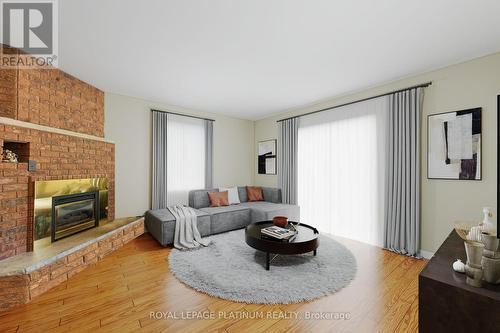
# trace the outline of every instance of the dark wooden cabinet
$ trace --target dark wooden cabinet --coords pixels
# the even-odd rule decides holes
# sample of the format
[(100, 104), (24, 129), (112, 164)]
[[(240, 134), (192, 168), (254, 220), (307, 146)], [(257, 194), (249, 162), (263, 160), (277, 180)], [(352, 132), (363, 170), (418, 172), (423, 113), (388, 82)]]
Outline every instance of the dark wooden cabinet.
[(456, 259), (460, 259), (466, 264), (466, 256), (463, 241), (453, 230), (448, 237), (422, 271), (419, 276), (419, 332), (479, 332), (483, 333), (490, 332), (500, 332), (500, 285), (492, 285), (485, 282), (482, 288), (477, 288), (467, 285), (465, 281), (465, 274), (455, 272), (452, 268), (452, 264)]

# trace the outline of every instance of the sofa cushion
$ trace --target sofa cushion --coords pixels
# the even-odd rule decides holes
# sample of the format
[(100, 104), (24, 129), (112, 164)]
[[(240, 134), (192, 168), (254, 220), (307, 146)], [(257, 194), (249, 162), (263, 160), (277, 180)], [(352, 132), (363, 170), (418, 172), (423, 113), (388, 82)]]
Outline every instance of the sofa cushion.
[(241, 203), (240, 206), (249, 208), (251, 212), (251, 221), (252, 223), (256, 222), (272, 220), (273, 217), (278, 216), (284, 216), (288, 217), (290, 221), (300, 222), (300, 210), (299, 206), (293, 205), (272, 203), (270, 202), (264, 202), (251, 202)]
[[(146, 228), (151, 235), (162, 245), (165, 246), (173, 243), (175, 228), (175, 218), (168, 209), (161, 209), (157, 210), (151, 210), (146, 212), (145, 219)], [(211, 230), (210, 215), (200, 210), (195, 210), (197, 217), (197, 227), (202, 237), (207, 236), (211, 234)]]
[(237, 204), (241, 203), (239, 198), (238, 189), (237, 187), (225, 188), (220, 187), (219, 190), (220, 192), (227, 191), (228, 193), (228, 201), (229, 205)]
[(212, 234), (218, 233), (241, 228), (247, 226), (250, 222), (250, 211), (248, 207), (245, 207), (240, 204), (240, 205), (227, 206), (223, 207), (213, 207), (201, 208), (200, 210), (204, 212), (209, 214), (211, 218), (211, 230)]
[(209, 202), (208, 192), (217, 192), (218, 190), (217, 188), (214, 188), (210, 189), (205, 189), (195, 190), (189, 191), (188, 198), (189, 196), (189, 206), (193, 208), (198, 209), (211, 206), (210, 205), (210, 200)]
[(248, 200), (246, 189), (246, 186), (240, 186), (242, 187), (238, 187), (238, 192), (239, 198), (241, 203), (249, 201)]
[(248, 201), (262, 201), (264, 200), (263, 196), (262, 189), (261, 187), (247, 186), (247, 191)]
[(273, 203), (277, 203), (281, 204), (282, 202), (281, 189), (277, 188), (267, 187), (262, 187), (262, 189), (264, 201)]
[(229, 205), (228, 196), (228, 191), (224, 191), (222, 192), (208, 192), (208, 195), (210, 203), (210, 207), (228, 206)]

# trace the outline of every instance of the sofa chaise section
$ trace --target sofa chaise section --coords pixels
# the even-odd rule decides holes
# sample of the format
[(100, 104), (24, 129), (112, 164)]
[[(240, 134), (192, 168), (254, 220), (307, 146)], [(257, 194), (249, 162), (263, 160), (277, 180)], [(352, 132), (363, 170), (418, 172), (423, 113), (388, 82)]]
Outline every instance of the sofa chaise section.
[(242, 207), (246, 207), (250, 209), (251, 223), (262, 221), (272, 220), (276, 216), (286, 216), (290, 221), (294, 221), (298, 222), (300, 218), (300, 210), (299, 206), (286, 204), (266, 202), (267, 201), (261, 201), (257, 202), (244, 202), (240, 204)]
[[(151, 210), (146, 212), (145, 219), (146, 228), (151, 235), (163, 246), (166, 246), (173, 243), (174, 239), (175, 225), (176, 223), (175, 218), (168, 209), (161, 209), (157, 210)], [(210, 215), (200, 210), (195, 210), (197, 217), (197, 227), (202, 237), (207, 236), (211, 234), (211, 224)]]

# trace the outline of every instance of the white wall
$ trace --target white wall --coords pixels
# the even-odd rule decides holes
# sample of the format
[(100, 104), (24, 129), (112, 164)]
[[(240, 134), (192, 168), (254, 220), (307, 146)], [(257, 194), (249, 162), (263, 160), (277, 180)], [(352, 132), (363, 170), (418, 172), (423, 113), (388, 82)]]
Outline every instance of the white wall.
[[(500, 52), (492, 55), (409, 78), (404, 79), (348, 95), (342, 96), (320, 103), (255, 122), (255, 143), (258, 141), (277, 138), (277, 119), (300, 114), (399, 89), (429, 81), (434, 83), (425, 90), (422, 123), (422, 167), (421, 246), (423, 250), (434, 252), (453, 228), (454, 222), (458, 220), (482, 220), (481, 207), (486, 206), (496, 207), (496, 189), (497, 165), (496, 161), (497, 105), (497, 97), (500, 93)], [(427, 180), (426, 150), (427, 144), (427, 116), (431, 114), (465, 109), (482, 106), (482, 151), (483, 177), (482, 181), (467, 181)], [(255, 174), (255, 185), (276, 186), (277, 176), (261, 175)], [(254, 165), (256, 165), (256, 153), (254, 153)]]
[(253, 155), (254, 151), (254, 125), (252, 121), (233, 118), (214, 114), (191, 111), (176, 107), (110, 93), (105, 93), (105, 138), (115, 142), (116, 148), (115, 162), (116, 204), (116, 218), (122, 217), (140, 215), (150, 208), (151, 196), (150, 184), (151, 170), (151, 108), (193, 115), (215, 119), (214, 128), (214, 186), (244, 185), (252, 184), (254, 171)]

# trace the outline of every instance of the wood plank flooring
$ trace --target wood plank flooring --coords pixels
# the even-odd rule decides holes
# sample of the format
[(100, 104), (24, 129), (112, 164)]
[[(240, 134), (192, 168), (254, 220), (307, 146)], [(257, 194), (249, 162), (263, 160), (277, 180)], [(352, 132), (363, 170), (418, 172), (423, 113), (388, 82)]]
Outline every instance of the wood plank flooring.
[[(358, 242), (339, 238), (355, 255), (358, 265), (356, 277), (348, 286), (335, 294), (311, 302), (288, 305), (263, 305), (236, 303), (212, 297), (196, 291), (180, 283), (168, 270), (167, 256), (171, 250), (158, 245), (150, 235), (144, 234), (95, 265), (72, 277), (66, 282), (42, 295), (28, 304), (0, 313), (0, 332), (87, 332), (91, 331), (108, 332), (253, 332), (418, 332), (418, 275), (427, 261), (413, 259)], [(150, 312), (161, 312), (167, 315), (180, 317), (190, 315), (215, 314), (213, 319), (198, 320), (194, 319), (151, 318)], [(332, 317), (336, 313), (348, 313), (348, 319), (319, 318), (315, 320), (307, 319), (312, 316)], [(260, 315), (263, 319), (254, 319)]]

